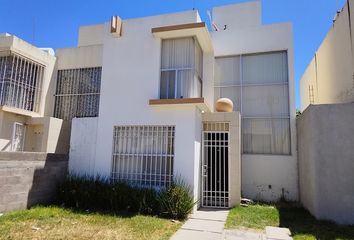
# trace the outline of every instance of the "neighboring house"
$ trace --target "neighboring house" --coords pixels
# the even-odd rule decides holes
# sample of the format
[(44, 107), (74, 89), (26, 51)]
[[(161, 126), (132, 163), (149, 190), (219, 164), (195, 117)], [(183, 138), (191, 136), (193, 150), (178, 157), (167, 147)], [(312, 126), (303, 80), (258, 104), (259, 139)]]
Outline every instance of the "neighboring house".
[[(208, 30), (206, 24), (202, 22), (197, 11), (191, 11), (125, 20), (115, 17), (108, 24), (80, 27), (78, 47), (57, 50), (57, 61), (58, 73), (54, 115), (68, 121), (72, 120), (70, 156), (70, 172), (105, 176), (145, 186), (158, 187), (169, 185), (173, 178), (181, 178), (191, 186), (195, 200), (200, 199), (201, 206), (226, 207), (239, 203), (241, 189), (243, 197), (276, 202), (282, 198), (294, 201), (298, 200), (298, 177), (296, 144), (292, 25), (288, 23), (261, 25), (261, 3), (257, 1), (213, 8), (212, 17), (217, 29)], [(234, 113), (215, 113), (214, 102), (221, 97), (230, 98), (234, 103)]]
[(354, 102), (354, 62), (353, 53), (354, 43), (353, 39), (354, 29), (354, 0), (348, 0), (342, 10), (337, 12), (333, 25), (310, 63), (302, 77), (300, 85), (301, 101), (301, 111), (303, 111), (311, 104), (320, 104), (347, 103)]
[(55, 78), (56, 74), (55, 69), (56, 58), (52, 49), (39, 49), (14, 36), (5, 33), (0, 35), (0, 141), (0, 151), (19, 151), (59, 153), (68, 151), (68, 147), (59, 143), (62, 130), (62, 120), (52, 117), (53, 107), (53, 96), (55, 88)]
[(341, 224), (354, 224), (354, 177), (352, 173), (354, 168), (354, 123), (354, 87), (353, 32), (354, 0), (347, 0), (345, 6), (336, 15), (333, 25), (301, 79), (301, 107), (302, 113), (297, 120), (298, 157), (299, 175), (299, 199), (302, 205), (314, 216), (318, 219), (334, 221)]

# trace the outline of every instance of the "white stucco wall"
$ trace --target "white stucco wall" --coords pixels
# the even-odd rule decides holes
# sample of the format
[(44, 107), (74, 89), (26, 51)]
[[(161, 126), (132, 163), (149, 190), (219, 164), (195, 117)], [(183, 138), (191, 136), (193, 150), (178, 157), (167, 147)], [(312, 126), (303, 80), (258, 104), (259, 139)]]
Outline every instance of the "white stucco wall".
[[(217, 24), (227, 25), (227, 30), (220, 30), (212, 33), (212, 38), (216, 57), (225, 56), (276, 51), (283, 50), (287, 50), (288, 54), (289, 78), (289, 93), (290, 115), (291, 137), (291, 147), (292, 151), (290, 156), (275, 155), (258, 155), (242, 154), (242, 191), (243, 197), (267, 201), (276, 201), (280, 199), (284, 193), (284, 197), (288, 200), (294, 201), (298, 199), (298, 175), (296, 145), (296, 132), (295, 119), (296, 115), (295, 102), (294, 73), (294, 59), (293, 40), (292, 25), (288, 23), (265, 25), (260, 25), (261, 4), (259, 0), (254, 2), (230, 5), (231, 9), (239, 9), (244, 14), (238, 15), (224, 7), (216, 8), (213, 11), (214, 22)], [(239, 19), (241, 15), (244, 19)]]
[(88, 68), (93, 67), (97, 67), (102, 66), (102, 59), (103, 45), (90, 45), (92, 46), (87, 46), (75, 48), (68, 48), (58, 49), (56, 53), (58, 60), (57, 66), (58, 70), (67, 69)]
[(103, 65), (100, 106), (97, 133), (96, 154), (94, 172), (108, 177), (111, 172), (113, 129), (115, 125), (175, 125), (175, 145), (174, 176), (183, 178), (192, 188), (195, 197), (197, 200), (199, 187), (200, 146), (201, 130), (201, 117), (199, 109), (193, 105), (183, 105), (149, 106), (149, 99), (159, 99), (161, 44), (161, 40), (152, 35), (151, 28), (155, 27), (189, 23), (198, 21), (199, 17), (196, 11), (189, 11), (180, 13), (156, 16), (123, 21), (123, 30), (122, 37), (118, 38), (112, 37), (109, 31), (109, 24), (106, 25), (103, 48)]
[(99, 25), (95, 25), (81, 26), (79, 30), (78, 44), (78, 48), (79, 47), (94, 45), (100, 45), (103, 43), (104, 29), (104, 24), (97, 24)]
[(87, 175), (93, 174), (94, 171), (96, 144), (97, 126), (98, 118), (75, 118), (72, 120), (71, 137), (71, 143), (69, 157), (69, 172), (72, 174)]
[[(111, 172), (113, 129), (115, 125), (176, 125), (175, 146), (174, 175), (182, 177), (193, 189), (194, 197), (198, 198), (200, 180), (201, 116), (200, 110), (194, 105), (179, 105), (149, 106), (149, 100), (159, 98), (161, 45), (161, 40), (151, 34), (151, 28), (156, 27), (196, 22), (200, 22), (200, 17), (196, 11), (185, 12), (133, 19), (123, 21), (122, 36), (118, 38), (111, 36), (109, 22), (104, 25), (102, 41), (102, 73), (100, 107), (99, 116), (97, 120), (97, 135), (94, 162), (91, 166), (93, 173), (105, 176), (109, 176)], [(260, 25), (261, 21), (261, 10), (260, 1), (248, 3), (215, 8), (213, 12), (214, 21), (218, 24), (227, 25), (227, 29), (212, 33), (215, 56), (223, 56), (272, 51), (287, 50), (288, 54), (289, 74), (289, 90), (291, 121), (291, 132), (292, 152), (290, 156), (263, 155), (242, 155), (242, 188), (243, 196), (255, 199), (270, 201), (279, 200), (282, 195), (288, 200), (298, 200), (296, 143), (294, 83), (292, 28), (291, 24)], [(214, 96), (213, 92), (214, 58), (214, 53), (204, 54), (203, 85), (203, 96), (211, 109), (213, 109)], [(76, 135), (71, 140), (77, 142), (81, 140), (78, 136), (80, 131), (87, 131), (82, 125), (85, 120), (80, 119), (72, 133)], [(63, 65), (59, 61), (59, 68), (78, 65), (78, 59)], [(75, 50), (65, 50), (71, 52), (72, 58), (77, 58)]]
[(246, 28), (259, 27), (262, 21), (262, 17), (261, 6), (260, 1), (251, 1), (237, 4), (232, 4), (214, 7), (213, 10), (213, 16), (212, 14), (213, 19), (220, 31), (224, 29), (225, 25), (227, 29), (231, 29), (232, 30)]

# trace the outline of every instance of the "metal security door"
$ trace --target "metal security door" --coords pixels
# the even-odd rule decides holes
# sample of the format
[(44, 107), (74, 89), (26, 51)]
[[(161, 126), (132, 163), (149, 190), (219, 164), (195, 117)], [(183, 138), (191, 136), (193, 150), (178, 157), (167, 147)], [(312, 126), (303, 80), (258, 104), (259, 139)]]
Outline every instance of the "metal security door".
[(15, 122), (13, 126), (13, 131), (11, 149), (13, 151), (23, 151), (24, 146), (25, 132), (25, 127), (23, 124)]
[(202, 164), (203, 162), (202, 171), (202, 207), (223, 208), (229, 208), (229, 123), (219, 123), (209, 122), (203, 124), (203, 157)]

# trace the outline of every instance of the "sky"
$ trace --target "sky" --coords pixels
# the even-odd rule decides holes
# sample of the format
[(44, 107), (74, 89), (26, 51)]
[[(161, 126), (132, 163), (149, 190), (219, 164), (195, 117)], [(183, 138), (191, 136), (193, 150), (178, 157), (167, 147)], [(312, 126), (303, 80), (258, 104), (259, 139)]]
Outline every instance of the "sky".
[[(15, 35), (39, 47), (63, 48), (76, 46), (79, 26), (84, 25), (97, 24), (109, 21), (112, 15), (118, 15), (125, 19), (189, 10), (196, 8), (199, 12), (203, 21), (208, 22), (207, 11), (216, 6), (235, 3), (246, 2), (248, 0), (99, 0), (0, 0), (0, 33), (5, 32)], [(344, 6), (346, 0), (262, 0), (262, 18), (264, 24), (283, 22), (292, 22), (294, 34), (295, 64), (296, 107), (300, 109), (300, 101), (299, 82), (307, 66), (329, 30), (332, 26), (332, 21), (336, 12)]]

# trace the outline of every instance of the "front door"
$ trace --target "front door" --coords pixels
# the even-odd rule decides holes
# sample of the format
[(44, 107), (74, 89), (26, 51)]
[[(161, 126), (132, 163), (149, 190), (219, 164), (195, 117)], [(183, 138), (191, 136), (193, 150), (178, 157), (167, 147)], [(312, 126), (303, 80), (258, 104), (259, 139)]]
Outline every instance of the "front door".
[(25, 134), (25, 125), (21, 124), (22, 123), (15, 122), (13, 126), (12, 142), (11, 147), (11, 151), (23, 151), (24, 146)]
[(202, 175), (202, 207), (223, 208), (229, 208), (229, 123), (205, 122), (203, 125), (203, 132)]

